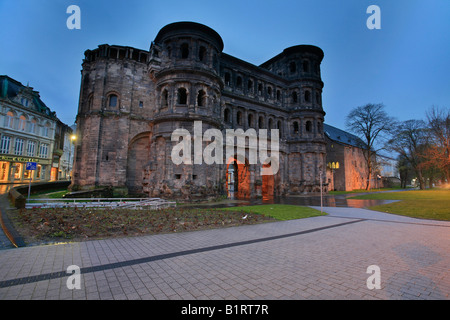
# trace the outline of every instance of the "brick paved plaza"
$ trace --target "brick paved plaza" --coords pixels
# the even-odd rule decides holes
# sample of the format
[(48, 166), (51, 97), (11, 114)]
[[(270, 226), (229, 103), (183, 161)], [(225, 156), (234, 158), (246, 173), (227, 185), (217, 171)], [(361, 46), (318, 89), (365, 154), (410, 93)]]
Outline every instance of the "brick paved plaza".
[[(155, 299), (159, 300), (202, 299), (253, 299), (345, 299), (420, 299), (449, 300), (450, 286), (449, 272), (450, 260), (450, 223), (415, 219), (352, 208), (330, 208), (326, 208), (327, 216), (223, 229), (72, 243), (0, 250), (0, 299)], [(71, 264), (81, 267), (81, 289), (67, 289), (67, 270)], [(366, 271), (369, 265), (377, 265), (380, 269), (381, 288), (369, 290), (366, 281), (372, 275)]]

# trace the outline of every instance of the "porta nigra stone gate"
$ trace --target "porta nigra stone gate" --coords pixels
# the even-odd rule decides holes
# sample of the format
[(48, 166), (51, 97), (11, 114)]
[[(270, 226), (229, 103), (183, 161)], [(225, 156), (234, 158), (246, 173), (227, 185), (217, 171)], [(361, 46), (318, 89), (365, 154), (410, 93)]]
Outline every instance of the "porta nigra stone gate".
[[(321, 98), (323, 86), (319, 69), (324, 55), (320, 48), (310, 45), (299, 45), (288, 48), (258, 67), (223, 52), (224, 44), (219, 34), (207, 26), (191, 22), (177, 22), (163, 27), (156, 36), (148, 51), (123, 46), (101, 45), (96, 50), (87, 50), (82, 65), (81, 87), (77, 120), (77, 142), (72, 184), (72, 190), (85, 190), (101, 187), (112, 187), (117, 193), (174, 199), (206, 199), (223, 196), (243, 198), (269, 197), (316, 192), (320, 191), (320, 176), (326, 176), (326, 142), (323, 129), (324, 115)], [(250, 151), (247, 146), (245, 159), (234, 156), (226, 158), (225, 145), (222, 164), (174, 164), (171, 158), (172, 149), (178, 142), (170, 139), (175, 129), (184, 128), (192, 134), (195, 121), (201, 121), (203, 133), (209, 129), (219, 129), (226, 136), (226, 129), (267, 129), (268, 135), (267, 143), (270, 155), (271, 138), (270, 129), (279, 129), (279, 169), (275, 175), (261, 175), (262, 168), (271, 164), (250, 163), (247, 156)], [(211, 142), (202, 142), (206, 146)]]

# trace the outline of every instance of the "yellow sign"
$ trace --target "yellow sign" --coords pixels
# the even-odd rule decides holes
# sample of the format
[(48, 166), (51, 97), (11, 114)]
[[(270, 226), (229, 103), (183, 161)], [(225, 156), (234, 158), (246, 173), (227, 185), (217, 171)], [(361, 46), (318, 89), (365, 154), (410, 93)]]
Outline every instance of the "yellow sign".
[(5, 156), (0, 156), (0, 161), (4, 161), (19, 162), (35, 162), (39, 163), (40, 162), (38, 159), (32, 158), (23, 157)]

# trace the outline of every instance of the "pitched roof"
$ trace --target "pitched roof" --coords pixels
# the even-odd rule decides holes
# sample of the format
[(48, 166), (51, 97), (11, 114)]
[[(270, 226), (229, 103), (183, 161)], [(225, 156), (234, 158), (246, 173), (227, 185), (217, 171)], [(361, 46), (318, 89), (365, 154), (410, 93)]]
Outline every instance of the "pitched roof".
[(0, 75), (0, 99), (12, 100), (24, 90), (28, 90), (29, 94), (31, 94), (33, 102), (34, 110), (38, 112), (48, 116), (52, 118), (56, 118), (56, 114), (49, 109), (41, 99), (39, 93), (29, 86), (25, 86), (20, 82), (5, 75)]
[(324, 132), (329, 139), (337, 143), (342, 144), (348, 145), (360, 148), (365, 148), (366, 144), (358, 137), (352, 134), (332, 126), (324, 123)]

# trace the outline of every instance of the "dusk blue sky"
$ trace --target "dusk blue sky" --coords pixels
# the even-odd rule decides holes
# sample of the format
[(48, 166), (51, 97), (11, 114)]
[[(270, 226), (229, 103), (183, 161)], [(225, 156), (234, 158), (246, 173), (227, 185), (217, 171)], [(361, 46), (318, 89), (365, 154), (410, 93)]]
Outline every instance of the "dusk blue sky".
[[(270, 0), (184, 1), (166, 0), (162, 1), (44, 0), (0, 0), (0, 74), (5, 74), (39, 91), (42, 99), (68, 125), (74, 124), (77, 111), (81, 76), (80, 71), (85, 49), (94, 49), (101, 44), (122, 45), (148, 50), (158, 31), (167, 24), (178, 21), (192, 21), (202, 23), (216, 30), (224, 41), (224, 52), (256, 65), (261, 64), (291, 46), (301, 44), (311, 44), (320, 47), (325, 53), (321, 68), (324, 83), (323, 102), (326, 123), (345, 130), (345, 117), (352, 108), (369, 103), (383, 103), (388, 113), (399, 120), (424, 119), (426, 110), (433, 105), (450, 107), (450, 0), (388, 0), (356, 0), (274, 1)], [(81, 30), (70, 30), (66, 27), (67, 7), (73, 4), (81, 8)], [(381, 8), (381, 30), (370, 30), (366, 27), (367, 7), (373, 4)]]

